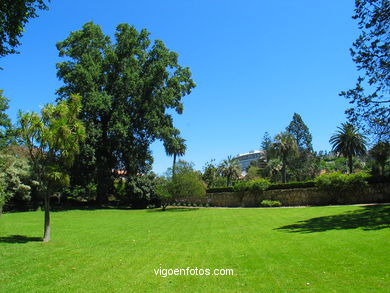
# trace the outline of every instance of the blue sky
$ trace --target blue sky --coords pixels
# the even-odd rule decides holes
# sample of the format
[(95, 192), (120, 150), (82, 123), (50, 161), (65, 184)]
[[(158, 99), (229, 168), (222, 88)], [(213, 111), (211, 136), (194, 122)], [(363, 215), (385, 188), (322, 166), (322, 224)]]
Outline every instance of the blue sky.
[[(56, 42), (63, 40), (73, 31), (80, 29), (85, 22), (92, 21), (100, 25), (105, 33), (112, 35), (117, 24), (127, 22), (138, 29), (145, 28), (151, 32), (151, 38), (163, 40), (167, 47), (179, 54), (179, 64), (190, 67), (197, 86), (189, 96), (184, 97), (184, 114), (174, 116), (175, 123), (187, 141), (188, 150), (183, 159), (194, 162), (196, 169), (201, 169), (206, 161), (215, 158), (217, 163), (228, 156), (259, 148), (263, 134), (267, 130), (273, 137), (288, 125), (295, 111), (299, 113), (312, 132), (314, 150), (330, 150), (329, 138), (345, 118), (344, 110), (348, 107), (348, 102), (337, 93), (353, 86), (358, 73), (349, 53), (349, 49), (358, 35), (357, 24), (353, 19), (354, 0), (342, 1), (284, 0), (276, 1), (254, 0), (231, 1), (223, 0), (140, 1), (52, 0), (49, 11), (40, 13), (40, 17), (32, 20), (26, 27), (18, 55), (11, 55), (0, 59), (0, 87), (11, 101), (9, 115), (15, 122), (18, 109), (39, 111), (40, 106), (55, 100), (55, 91), (61, 84), (56, 75), (55, 63), (61, 61), (55, 46)], [(161, 174), (171, 165), (172, 159), (166, 156), (161, 142), (156, 142), (151, 146), (155, 161), (152, 169)]]

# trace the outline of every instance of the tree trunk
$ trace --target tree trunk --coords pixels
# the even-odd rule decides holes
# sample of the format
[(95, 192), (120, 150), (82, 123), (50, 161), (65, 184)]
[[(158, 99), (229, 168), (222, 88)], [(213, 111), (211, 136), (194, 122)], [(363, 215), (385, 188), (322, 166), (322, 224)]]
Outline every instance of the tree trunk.
[(176, 154), (173, 155), (173, 159), (172, 174), (172, 178), (175, 174), (176, 164)]
[(353, 170), (353, 165), (352, 156), (350, 156), (349, 155), (348, 160), (349, 173), (352, 174)]
[(282, 182), (285, 183), (287, 182), (286, 165), (283, 161), (282, 166)]
[(385, 163), (384, 161), (383, 163), (379, 163), (379, 176), (383, 176), (384, 175)]
[(98, 163), (97, 178), (97, 202), (100, 204), (104, 204), (108, 202), (108, 196), (112, 182), (111, 181), (111, 168), (104, 162), (108, 160), (102, 157), (102, 161), (99, 165)]
[(50, 239), (50, 203), (49, 194), (47, 193), (45, 193), (44, 198), (45, 220), (44, 218), (44, 233), (43, 242), (48, 242)]

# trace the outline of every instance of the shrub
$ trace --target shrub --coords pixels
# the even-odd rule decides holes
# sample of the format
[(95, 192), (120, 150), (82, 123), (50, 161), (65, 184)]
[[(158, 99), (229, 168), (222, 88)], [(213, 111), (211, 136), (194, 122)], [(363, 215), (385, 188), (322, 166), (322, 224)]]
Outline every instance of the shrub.
[(241, 181), (236, 183), (235, 183), (233, 187), (233, 191), (238, 192), (244, 192), (248, 190), (248, 183), (245, 181)]
[(267, 207), (278, 207), (282, 206), (281, 202), (280, 201), (266, 200), (262, 200), (260, 204), (260, 206)]
[(352, 174), (342, 174), (338, 172), (332, 172), (334, 173), (324, 174), (319, 176), (315, 179), (315, 183), (317, 187), (332, 196), (333, 201), (338, 201), (342, 198), (344, 193), (351, 192), (365, 192), (368, 186), (367, 180), (369, 177), (369, 175), (363, 172)]
[(263, 192), (269, 188), (270, 184), (269, 180), (260, 178), (261, 179), (255, 179), (247, 182), (247, 188), (249, 191), (262, 193)]

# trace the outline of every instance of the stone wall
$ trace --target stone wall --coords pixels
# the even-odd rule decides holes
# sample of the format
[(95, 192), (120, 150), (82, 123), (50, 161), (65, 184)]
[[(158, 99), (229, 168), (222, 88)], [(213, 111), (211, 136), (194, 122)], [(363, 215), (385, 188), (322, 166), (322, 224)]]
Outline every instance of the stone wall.
[(208, 193), (202, 198), (184, 198), (178, 201), (184, 203), (209, 204), (210, 206), (223, 207), (257, 207), (262, 200), (277, 200), (281, 202), (283, 206), (310, 206), (336, 204), (348, 204), (369, 203), (390, 202), (390, 183), (378, 183), (374, 184), (371, 184), (366, 192), (361, 192), (330, 195), (314, 187), (310, 188), (281, 189), (277, 190), (268, 190), (261, 194), (257, 194), (248, 192), (243, 193), (233, 192)]

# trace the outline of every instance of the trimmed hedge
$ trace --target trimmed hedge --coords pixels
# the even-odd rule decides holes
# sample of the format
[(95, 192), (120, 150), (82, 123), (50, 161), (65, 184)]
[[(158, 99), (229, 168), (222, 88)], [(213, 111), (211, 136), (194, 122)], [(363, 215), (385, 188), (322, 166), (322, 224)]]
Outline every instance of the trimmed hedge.
[(228, 192), (234, 192), (234, 191), (233, 187), (217, 187), (215, 188), (210, 188), (206, 190), (206, 193), (211, 193)]
[(315, 187), (315, 182), (313, 181), (304, 181), (302, 182), (297, 182), (279, 183), (275, 183), (270, 185), (268, 189), (269, 190), (283, 189), (287, 189), (302, 188)]
[[(290, 189), (301, 188), (318, 187), (313, 179), (308, 181), (297, 182), (279, 183), (271, 183), (266, 190)], [(243, 182), (236, 183), (235, 187), (226, 187), (210, 188), (205, 192), (209, 193), (230, 192), (238, 191), (237, 189), (245, 188), (243, 189), (247, 190), (251, 189), (244, 186), (250, 186), (250, 181), (248, 182), (243, 181)], [(364, 179), (370, 184), (373, 183), (383, 183), (390, 182), (390, 176), (370, 176)]]
[[(303, 182), (299, 182), (279, 183), (271, 183), (266, 190), (287, 189), (300, 188), (315, 187), (315, 182), (313, 181), (307, 181)], [(207, 189), (206, 193), (230, 192), (238, 191), (237, 190), (241, 184), (242, 183), (237, 183), (235, 188), (233, 187), (227, 187), (211, 188)], [(245, 188), (245, 190), (249, 190), (249, 188)]]

